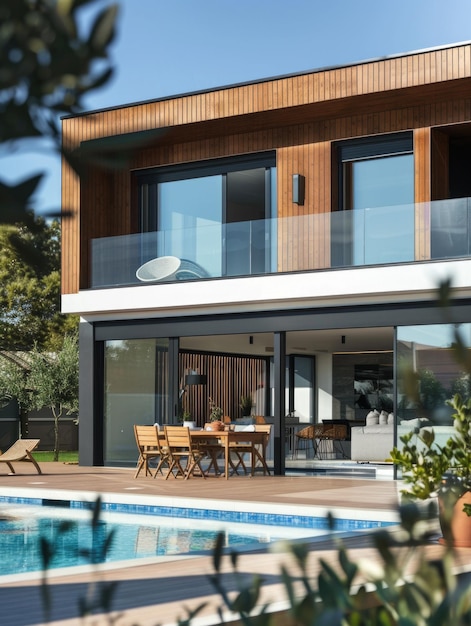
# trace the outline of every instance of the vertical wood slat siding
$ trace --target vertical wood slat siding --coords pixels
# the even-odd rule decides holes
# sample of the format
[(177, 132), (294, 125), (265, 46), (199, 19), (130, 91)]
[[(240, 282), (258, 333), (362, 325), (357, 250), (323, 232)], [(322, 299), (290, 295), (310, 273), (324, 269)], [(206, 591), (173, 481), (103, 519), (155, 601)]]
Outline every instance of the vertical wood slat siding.
[(180, 379), (183, 384), (186, 375), (191, 369), (207, 376), (207, 385), (188, 386), (182, 400), (183, 408), (188, 411), (201, 428), (209, 418), (210, 411), (209, 402), (209, 397), (223, 409), (224, 414), (234, 419), (241, 417), (240, 402), (241, 395), (252, 396), (260, 383), (266, 384), (266, 359), (260, 358), (204, 353), (187, 353), (182, 351), (179, 355), (179, 363)]
[[(174, 146), (172, 154), (167, 147), (148, 149), (138, 156), (132, 164), (133, 168), (183, 161), (189, 161), (233, 154), (244, 153), (248, 140), (255, 151), (277, 148), (278, 192), (278, 214), (280, 218), (294, 213), (291, 200), (292, 186), (292, 174), (303, 165), (306, 176), (306, 202), (303, 208), (304, 215), (329, 212), (331, 191), (330, 175), (331, 165), (331, 142), (368, 134), (370, 115), (356, 115), (327, 123), (317, 122), (297, 127), (297, 136), (293, 133), (287, 137), (286, 131), (274, 129), (269, 133), (264, 132), (252, 133), (249, 141), (246, 136), (232, 136), (219, 139), (208, 140), (203, 147), (197, 142)], [(130, 225), (130, 172), (112, 172), (114, 193), (106, 192), (104, 180), (84, 189), (81, 215), (82, 229), (86, 226), (87, 231), (82, 230), (81, 268), (81, 288), (86, 288), (88, 279), (88, 242), (90, 238), (123, 234), (131, 232)], [(383, 115), (376, 129), (379, 133), (400, 131), (413, 127), (413, 123), (428, 127), (433, 123), (437, 125), (464, 121), (471, 105), (467, 99), (451, 114), (448, 106), (437, 106), (433, 108), (414, 107), (406, 112), (393, 110)], [(63, 230), (65, 247), (71, 254), (64, 254), (64, 268), (63, 293), (72, 293), (78, 289), (78, 256), (73, 255), (79, 235), (78, 220), (72, 219), (65, 222)], [(286, 231), (287, 226), (280, 223), (279, 260), (278, 271), (289, 271), (295, 269), (305, 269), (303, 262), (298, 267), (293, 256), (293, 233)], [(310, 268), (328, 267), (330, 262), (328, 240), (324, 238), (323, 246), (312, 255), (309, 240), (297, 240), (298, 249), (303, 253), (302, 259), (311, 259)], [(64, 170), (64, 206), (73, 206), (78, 211), (74, 175)], [(429, 158), (420, 149), (414, 157), (419, 169), (416, 173), (416, 182), (423, 198), (424, 178), (419, 174), (422, 155), (430, 163)], [(277, 147), (292, 140), (295, 136), (299, 144), (287, 148)], [(319, 244), (317, 236), (309, 229), (303, 229), (303, 237), (314, 237)], [(101, 211), (96, 211), (95, 198), (100, 198)], [(304, 145), (304, 138), (313, 139), (313, 145)], [(317, 142), (322, 137), (328, 140)], [(310, 166), (311, 158), (314, 169)]]
[[(319, 71), (299, 76), (276, 79), (267, 82), (219, 89), (212, 92), (178, 97), (173, 99), (129, 106), (115, 110), (109, 110), (78, 118), (80, 122), (80, 134), (76, 136), (77, 144), (87, 138), (104, 136), (112, 133), (117, 112), (126, 122), (126, 131), (121, 127), (121, 132), (135, 132), (148, 129), (208, 121), (225, 117), (305, 105), (315, 102), (321, 103), (330, 100), (384, 92), (409, 87), (415, 87), (429, 84), (433, 75), (436, 81), (469, 78), (471, 70), (471, 45), (465, 44), (448, 50), (424, 52), (397, 59), (389, 59), (364, 63), (356, 66)], [(150, 109), (155, 110), (156, 117), (150, 119), (146, 112)], [(232, 106), (226, 106), (227, 101), (232, 102)]]
[[(64, 141), (72, 146), (84, 140), (119, 133), (128, 133), (136, 131), (276, 109), (347, 97), (427, 84), (435, 81), (469, 77), (471, 69), (471, 46), (465, 45), (448, 50), (436, 51), (271, 81), (127, 107), (63, 121)], [(132, 163), (132, 168), (191, 161), (276, 148), (279, 166), (283, 169), (278, 182), (278, 216), (298, 214), (311, 217), (324, 212), (316, 208), (325, 205), (325, 211), (330, 211), (330, 142), (359, 136), (461, 122), (470, 119), (471, 99), (461, 97), (432, 107), (412, 106), (405, 108), (386, 108), (373, 112), (355, 111), (353, 105), (351, 115), (290, 126), (278, 127), (144, 149)], [(130, 202), (130, 171), (112, 172), (107, 184), (98, 177), (83, 186), (80, 214), (78, 182), (65, 166), (63, 172), (63, 203), (72, 207), (77, 214), (63, 223), (63, 240), (67, 249), (63, 252), (63, 293), (73, 293), (89, 285), (88, 243), (90, 238), (131, 232), (135, 209)], [(329, 266), (329, 244), (324, 239), (324, 249), (309, 226), (300, 241), (294, 232), (281, 231), (279, 270), (304, 269), (307, 263), (313, 268)], [(294, 207), (291, 201), (291, 181), (294, 167), (306, 169), (306, 203), (304, 207)], [(80, 235), (84, 243), (79, 253), (78, 242)], [(293, 238), (301, 244), (294, 250)], [(422, 174), (416, 182), (424, 183)], [(101, 211), (94, 209), (99, 203)]]
[(431, 254), (430, 245), (430, 205), (431, 195), (430, 162), (431, 151), (430, 128), (418, 128), (414, 132), (414, 183), (416, 208), (415, 215), (415, 256), (416, 260), (421, 260), (430, 259)]
[[(328, 267), (330, 263), (330, 235), (326, 230), (325, 213), (330, 212), (330, 179), (331, 145), (329, 141), (317, 144), (312, 144), (280, 149), (277, 154), (278, 202), (278, 271), (289, 271)], [(306, 177), (305, 201), (303, 207), (292, 203), (293, 174), (300, 174)]]

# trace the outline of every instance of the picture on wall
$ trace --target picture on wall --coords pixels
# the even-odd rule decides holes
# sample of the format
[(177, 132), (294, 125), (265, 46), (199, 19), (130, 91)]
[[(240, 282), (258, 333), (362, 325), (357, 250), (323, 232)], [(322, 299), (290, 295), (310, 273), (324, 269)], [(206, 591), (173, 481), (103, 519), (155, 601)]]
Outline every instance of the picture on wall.
[(384, 410), (390, 413), (393, 409), (393, 370), (391, 365), (372, 364), (370, 365), (356, 365), (354, 369), (354, 400), (356, 408), (371, 410), (376, 408), (378, 411)]

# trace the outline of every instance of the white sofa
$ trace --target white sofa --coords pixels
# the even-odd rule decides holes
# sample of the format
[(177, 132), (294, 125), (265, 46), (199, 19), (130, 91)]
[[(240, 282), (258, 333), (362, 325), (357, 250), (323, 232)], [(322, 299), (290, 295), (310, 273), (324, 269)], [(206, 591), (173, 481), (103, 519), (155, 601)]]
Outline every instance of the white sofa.
[[(375, 424), (367, 421), (367, 425), (354, 427), (351, 428), (351, 459), (358, 462), (384, 462), (391, 459), (391, 451), (394, 446), (394, 426), (390, 417), (389, 423)], [(453, 425), (443, 426), (436, 426), (431, 424), (427, 419), (417, 418), (412, 420), (402, 420), (397, 428), (397, 447), (400, 448), (401, 444), (400, 438), (412, 430), (417, 437), (421, 429), (432, 429), (435, 435), (435, 443), (442, 446), (454, 432)], [(420, 443), (419, 438), (416, 443)]]

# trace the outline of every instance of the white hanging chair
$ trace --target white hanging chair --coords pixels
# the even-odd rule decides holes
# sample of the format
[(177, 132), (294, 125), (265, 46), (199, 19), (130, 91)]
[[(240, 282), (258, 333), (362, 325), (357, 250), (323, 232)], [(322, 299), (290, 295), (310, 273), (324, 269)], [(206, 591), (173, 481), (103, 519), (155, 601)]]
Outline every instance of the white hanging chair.
[(207, 273), (204, 269), (194, 262), (172, 256), (164, 256), (150, 260), (139, 267), (136, 272), (136, 277), (142, 282), (151, 282), (179, 280), (184, 280), (208, 277)]

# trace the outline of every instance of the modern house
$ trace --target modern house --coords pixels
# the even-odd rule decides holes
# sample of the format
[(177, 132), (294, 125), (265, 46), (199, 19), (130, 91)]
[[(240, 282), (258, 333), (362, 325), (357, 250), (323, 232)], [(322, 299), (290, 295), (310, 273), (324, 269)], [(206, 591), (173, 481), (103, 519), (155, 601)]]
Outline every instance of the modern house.
[[(62, 242), (62, 312), (80, 314), (80, 403), (79, 456), (81, 465), (123, 465), (136, 463), (133, 423), (174, 423), (183, 407), (201, 426), (209, 417), (209, 397), (231, 417), (240, 417), (240, 395), (251, 395), (255, 404), (252, 412), (272, 420), (274, 472), (283, 475), (292, 450), (286, 450), (288, 426), (336, 420), (353, 425), (363, 423), (370, 407), (382, 408), (394, 414), (395, 423), (426, 410), (431, 420), (443, 420), (443, 397), (467, 378), (450, 356), (455, 324), (461, 323), (465, 339), (470, 337), (471, 307), (471, 42), (455, 45), (115, 107), (62, 119), (63, 144), (82, 164), (80, 177), (64, 160), (62, 186), (63, 221)], [(427, 403), (427, 384), (421, 382), (422, 407), (405, 399), (402, 365), (407, 363), (435, 389), (434, 401)], [(452, 304), (445, 310), (437, 304), (437, 285), (448, 277), (452, 282)]]

